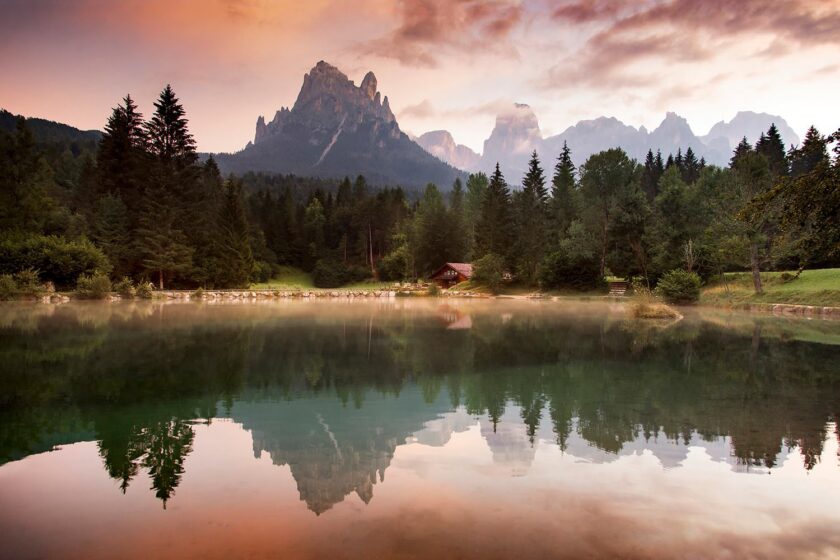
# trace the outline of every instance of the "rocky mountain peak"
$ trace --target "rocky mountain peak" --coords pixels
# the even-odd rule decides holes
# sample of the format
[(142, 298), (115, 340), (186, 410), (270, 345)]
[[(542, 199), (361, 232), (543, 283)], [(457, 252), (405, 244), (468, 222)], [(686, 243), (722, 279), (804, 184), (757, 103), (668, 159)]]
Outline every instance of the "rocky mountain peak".
[(389, 99), (377, 90), (378, 82), (373, 72), (367, 72), (358, 86), (336, 67), (324, 61), (320, 61), (304, 75), (300, 91), (292, 108), (281, 108), (270, 123), (262, 115), (257, 119), (254, 142), (242, 151), (227, 157), (220, 155), (217, 161), (224, 172), (248, 170), (290, 173), (328, 177), (364, 175), (372, 182), (409, 185), (422, 185), (431, 182), (450, 185), (459, 172), (429, 155), (402, 132), (390, 107)]
[(369, 99), (373, 100), (377, 92), (377, 80), (373, 72), (369, 71), (365, 76), (361, 84), (360, 88), (366, 95)]
[(527, 160), (531, 153), (542, 141), (542, 137), (537, 116), (529, 105), (517, 103), (497, 116), (495, 125), (489, 137), (484, 144), (482, 160), (482, 167), (489, 169), (498, 162), (506, 174), (515, 176), (517, 180), (527, 166)]
[(497, 115), (495, 127), (496, 129), (509, 131), (530, 136), (534, 134), (540, 135), (538, 119), (536, 115), (530, 106), (526, 104), (515, 103), (513, 107)]
[(284, 108), (277, 112), (273, 121), (266, 124), (264, 118), (260, 117), (257, 122), (254, 144), (258, 143), (280, 132), (290, 122), (316, 132), (321, 131), (329, 135), (334, 134), (340, 128), (347, 131), (367, 123), (381, 122), (388, 127), (387, 134), (396, 138), (400, 133), (386, 96), (383, 101), (380, 93), (377, 89), (377, 80), (373, 72), (367, 72), (358, 88), (342, 71), (325, 61), (319, 61), (304, 77), (301, 89), (291, 110)]

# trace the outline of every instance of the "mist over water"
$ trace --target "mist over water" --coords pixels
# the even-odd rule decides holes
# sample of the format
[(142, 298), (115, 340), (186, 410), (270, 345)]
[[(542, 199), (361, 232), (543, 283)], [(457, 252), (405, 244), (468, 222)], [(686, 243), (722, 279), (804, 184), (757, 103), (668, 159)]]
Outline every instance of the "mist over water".
[(136, 304), (3, 305), (0, 313), (0, 558), (296, 557), (597, 558), (779, 558), (840, 557), (840, 471), (837, 420), (840, 398), (840, 323), (692, 310), (678, 323), (628, 321), (621, 304), (510, 301), (398, 300), (368, 302), (291, 300), (261, 304)]

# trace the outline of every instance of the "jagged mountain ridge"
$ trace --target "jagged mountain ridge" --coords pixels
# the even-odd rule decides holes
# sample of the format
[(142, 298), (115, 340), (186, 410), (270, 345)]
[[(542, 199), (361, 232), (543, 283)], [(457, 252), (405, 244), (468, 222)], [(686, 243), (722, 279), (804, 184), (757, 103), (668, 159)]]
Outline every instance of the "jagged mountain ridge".
[[(529, 106), (517, 103), (512, 110), (499, 115), (489, 138), (485, 141), (483, 153), (479, 155), (475, 167), (461, 167), (468, 171), (491, 171), (498, 161), (510, 183), (517, 184), (524, 174), (531, 151), (536, 150), (541, 156), (545, 167), (552, 167), (547, 161), (557, 157), (565, 141), (570, 146), (574, 163), (579, 166), (592, 154), (614, 147), (621, 147), (633, 158), (642, 161), (649, 149), (662, 151), (663, 156), (691, 147), (698, 157), (704, 157), (709, 164), (726, 165), (735, 146), (745, 136), (752, 143), (775, 122), (786, 145), (798, 144), (800, 139), (781, 116), (741, 110), (730, 122), (718, 122), (706, 136), (697, 136), (684, 118), (672, 112), (667, 113), (665, 118), (657, 128), (650, 132), (644, 127), (636, 128), (626, 124), (614, 117), (603, 117), (581, 121), (559, 134), (545, 138), (541, 135), (537, 117)], [(447, 151), (432, 143), (426, 142), (421, 144), (434, 155), (454, 165), (454, 160), (446, 159)]]
[(281, 108), (268, 124), (261, 115), (257, 121), (254, 141), (235, 154), (218, 154), (216, 158), (222, 172), (242, 173), (248, 171), (272, 172), (324, 177), (341, 177), (362, 174), (372, 183), (420, 186), (430, 182), (449, 186), (462, 172), (430, 154), (402, 132), (390, 108), (387, 96), (383, 98), (377, 88), (377, 78), (369, 71), (358, 88), (341, 70), (321, 60), (305, 75), (300, 92), (292, 108)]

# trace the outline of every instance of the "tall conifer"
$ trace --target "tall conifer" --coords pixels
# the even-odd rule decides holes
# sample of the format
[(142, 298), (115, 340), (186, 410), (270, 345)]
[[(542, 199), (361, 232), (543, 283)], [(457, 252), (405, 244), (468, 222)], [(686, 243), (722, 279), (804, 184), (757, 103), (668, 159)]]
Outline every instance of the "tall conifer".
[(556, 164), (552, 181), (552, 194), (551, 198), (552, 222), (551, 226), (554, 234), (555, 242), (564, 235), (576, 214), (575, 193), (575, 179), (576, 169), (571, 158), (571, 152), (565, 140)]
[(774, 122), (768, 130), (766, 134), (762, 134), (755, 147), (756, 151), (767, 159), (770, 167), (770, 170), (774, 177), (779, 177), (789, 175), (788, 162), (783, 143), (779, 132)]
[(512, 221), (512, 215), (510, 202), (510, 191), (497, 162), (494, 172), (491, 177), (481, 206), (480, 214), (476, 228), (476, 243), (477, 249), (475, 257), (480, 257), (492, 253), (498, 255), (507, 260), (511, 255)]

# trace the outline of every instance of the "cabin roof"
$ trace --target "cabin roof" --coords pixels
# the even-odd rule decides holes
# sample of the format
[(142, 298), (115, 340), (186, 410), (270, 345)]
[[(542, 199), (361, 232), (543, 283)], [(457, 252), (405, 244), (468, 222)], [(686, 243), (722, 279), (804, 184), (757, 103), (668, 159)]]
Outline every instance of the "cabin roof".
[(462, 275), (468, 279), (472, 277), (473, 272), (473, 268), (472, 264), (468, 263), (457, 263), (447, 262), (432, 274), (431, 277), (433, 278), (437, 276), (447, 269), (455, 270), (458, 274)]

